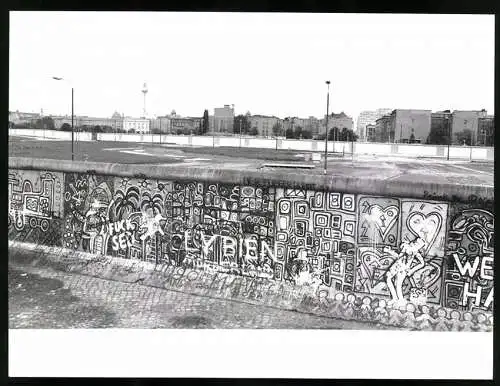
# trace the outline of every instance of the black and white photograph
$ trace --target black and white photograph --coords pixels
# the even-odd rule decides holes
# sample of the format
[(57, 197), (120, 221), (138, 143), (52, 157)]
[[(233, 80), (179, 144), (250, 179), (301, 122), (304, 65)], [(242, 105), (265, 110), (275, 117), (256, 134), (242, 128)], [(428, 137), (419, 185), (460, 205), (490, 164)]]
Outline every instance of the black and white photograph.
[[(13, 11), (9, 13), (8, 182), (8, 334), (91, 331), (104, 335), (145, 330), (171, 337), (218, 334), (264, 334), (268, 343), (286, 333), (296, 360), (291, 374), (307, 366), (301, 356), (344, 356), (330, 342), (324, 352), (303, 350), (294, 338), (320, 341), (329, 334), (355, 340), (358, 333), (385, 337), (379, 341), (394, 345), (405, 334), (417, 340), (449, 339), (454, 342), (493, 341), (494, 219), (494, 119), (495, 19), (493, 15), (438, 14), (191, 12)], [(389, 367), (404, 360), (406, 353), (380, 351)], [(463, 367), (474, 353), (464, 344), (460, 353)], [(363, 367), (363, 354), (353, 354), (352, 367)], [(244, 367), (259, 367), (261, 351)], [(422, 356), (414, 369), (430, 367)], [(413, 351), (408, 343), (400, 350)]]

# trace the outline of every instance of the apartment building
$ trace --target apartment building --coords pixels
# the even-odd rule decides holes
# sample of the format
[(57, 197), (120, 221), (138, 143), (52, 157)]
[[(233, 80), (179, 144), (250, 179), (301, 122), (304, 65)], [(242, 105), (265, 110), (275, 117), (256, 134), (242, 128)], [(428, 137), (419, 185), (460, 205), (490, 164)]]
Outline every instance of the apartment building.
[(376, 124), (368, 124), (364, 127), (365, 133), (365, 141), (370, 142), (375, 142), (376, 140)]
[[(282, 126), (281, 123), (281, 119), (275, 116), (257, 115), (250, 115), (249, 118), (251, 128), (256, 128), (259, 136), (265, 136), (263, 137), (273, 136), (273, 129), (274, 125), (278, 123)], [(284, 132), (282, 128), (283, 133), (278, 133), (278, 135), (284, 135)]]
[(452, 117), (452, 140), (454, 144), (457, 144), (457, 134), (465, 131), (466, 130), (470, 130), (472, 134), (472, 145), (476, 145), (479, 141), (479, 136), (480, 136), (478, 128), (480, 118), (487, 118), (487, 112), (484, 108), (483, 110), (472, 110), (468, 111), (460, 110), (454, 110)]
[(477, 145), (488, 146), (494, 146), (494, 133), (495, 129), (494, 122), (494, 116), (490, 115), (486, 115), (488, 116), (478, 118), (478, 130)]
[(160, 116), (150, 120), (150, 126), (151, 130), (162, 133), (170, 133), (171, 129), (171, 117), (167, 115), (168, 116)]
[[(337, 114), (333, 113), (329, 115), (328, 120), (328, 133), (331, 129), (336, 128), (341, 132), (344, 128), (348, 130), (352, 130), (354, 125), (353, 119), (349, 116), (343, 112)], [(319, 128), (319, 134), (324, 135), (325, 133), (326, 119), (326, 115), (321, 121)]]
[(201, 128), (203, 118), (199, 117), (182, 117), (176, 116), (170, 118), (171, 132), (174, 134), (198, 134)]
[(427, 140), (434, 144), (448, 144), (450, 140), (451, 133), (452, 115), (449, 109), (448, 110), (440, 111), (431, 113), (431, 124), (430, 133)]
[(213, 131), (217, 133), (233, 133), (234, 115), (234, 105), (225, 105), (221, 108), (214, 108)]
[(367, 140), (366, 129), (365, 131), (367, 125), (371, 125), (373, 130), (376, 120), (380, 118), (385, 115), (387, 115), (391, 113), (393, 109), (387, 108), (380, 108), (373, 111), (362, 111), (359, 115), (356, 124), (356, 128), (357, 134), (361, 140)]
[(409, 143), (425, 143), (429, 135), (431, 126), (431, 110), (411, 109), (394, 109), (391, 114), (390, 124), (387, 128), (388, 136), (388, 142)]
[(394, 133), (392, 129), (393, 126), (391, 122), (392, 118), (390, 114), (388, 115), (384, 115), (376, 120), (373, 126), (373, 130), (370, 138), (372, 142), (394, 142)]

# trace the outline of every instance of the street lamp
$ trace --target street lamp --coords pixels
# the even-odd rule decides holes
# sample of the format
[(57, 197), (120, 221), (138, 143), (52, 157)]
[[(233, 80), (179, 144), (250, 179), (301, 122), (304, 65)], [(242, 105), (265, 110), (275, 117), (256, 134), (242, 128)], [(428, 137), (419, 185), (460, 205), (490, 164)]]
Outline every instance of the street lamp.
[(326, 81), (327, 87), (327, 108), (326, 117), (325, 136), (325, 145), (324, 164), (324, 173), (326, 176), (327, 166), (327, 156), (328, 136), (328, 125), (329, 105), (329, 90), (330, 80)]
[(449, 162), (450, 153), (451, 135), (451, 131), (450, 133), (451, 126), (448, 118), (446, 116), (445, 121), (447, 126), (448, 138), (447, 155), (447, 159)]
[[(71, 136), (71, 160), (74, 161), (74, 89), (75, 88), (71, 87)], [(53, 76), (52, 79), (59, 81), (64, 81), (68, 82), (65, 78), (57, 77)]]
[(239, 147), (241, 148), (242, 131), (242, 117), (240, 117), (239, 122), (239, 137), (240, 135), (239, 142)]

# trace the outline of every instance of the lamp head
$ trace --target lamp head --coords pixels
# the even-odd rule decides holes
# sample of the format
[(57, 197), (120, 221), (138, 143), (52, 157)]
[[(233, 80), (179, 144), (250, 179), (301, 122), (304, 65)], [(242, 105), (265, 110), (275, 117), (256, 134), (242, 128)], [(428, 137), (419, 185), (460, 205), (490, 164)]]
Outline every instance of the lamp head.
[(326, 80), (326, 84), (329, 85), (330, 83), (329, 79), (327, 82)]
[(52, 76), (54, 77), (51, 77), (55, 80), (63, 80), (63, 78), (59, 77)]

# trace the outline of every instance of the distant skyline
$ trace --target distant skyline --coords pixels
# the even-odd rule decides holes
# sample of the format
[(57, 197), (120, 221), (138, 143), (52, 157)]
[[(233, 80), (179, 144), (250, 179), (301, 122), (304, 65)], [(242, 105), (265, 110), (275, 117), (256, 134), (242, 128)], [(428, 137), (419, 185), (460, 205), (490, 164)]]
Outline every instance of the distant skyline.
[(247, 113), (278, 116), (323, 117), (326, 111), (326, 80), (330, 80), (330, 112), (345, 112), (356, 120), (361, 111), (388, 107), (439, 110), (479, 110), (484, 108), (494, 115), (494, 15), (446, 15), (227, 13), (73, 12), (10, 12), (9, 110), (61, 115), (71, 113), (71, 84), (51, 79), (54, 75), (70, 80), (75, 89), (75, 115), (109, 117), (116, 111), (131, 116), (141, 116), (143, 106), (142, 86), (145, 81), (148, 87), (146, 108), (149, 115), (164, 115), (174, 110), (182, 116), (201, 116), (206, 108), (211, 115), (215, 107), (234, 104), (236, 114)]

